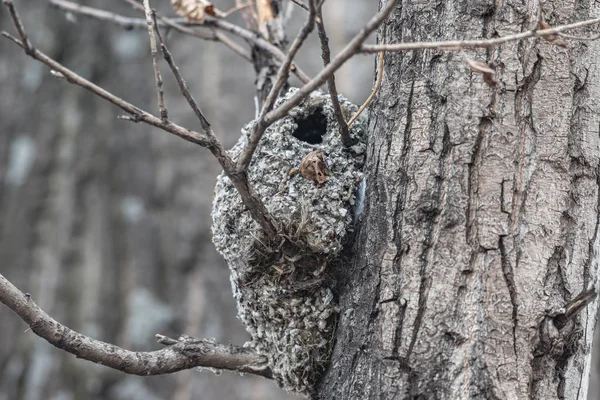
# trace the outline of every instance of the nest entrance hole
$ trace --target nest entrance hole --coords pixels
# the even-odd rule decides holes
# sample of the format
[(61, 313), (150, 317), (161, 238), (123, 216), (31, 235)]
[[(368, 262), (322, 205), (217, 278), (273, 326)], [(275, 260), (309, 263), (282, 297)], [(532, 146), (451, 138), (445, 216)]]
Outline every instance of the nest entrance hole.
[(299, 119), (294, 119), (298, 126), (292, 134), (296, 139), (312, 144), (319, 144), (323, 142), (323, 137), (326, 133), (327, 129), (327, 119), (323, 112), (322, 108), (317, 108), (306, 117)]

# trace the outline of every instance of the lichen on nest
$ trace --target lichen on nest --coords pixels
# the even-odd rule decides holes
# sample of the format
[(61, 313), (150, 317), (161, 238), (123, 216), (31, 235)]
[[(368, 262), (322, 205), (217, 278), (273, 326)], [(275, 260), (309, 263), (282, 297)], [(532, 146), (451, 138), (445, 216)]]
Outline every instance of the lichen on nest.
[[(276, 380), (284, 389), (309, 395), (328, 363), (338, 309), (332, 291), (333, 283), (328, 274), (327, 265), (337, 261), (352, 229), (355, 192), (361, 180), (366, 146), (366, 122), (360, 118), (349, 131), (356, 144), (348, 148), (344, 146), (339, 135), (339, 127), (329, 95), (314, 91), (305, 101), (267, 129), (259, 144), (248, 170), (250, 184), (266, 206), (278, 231), (276, 239), (268, 239), (251, 216), (228, 177), (222, 174), (218, 177), (213, 205), (213, 241), (230, 266), (233, 293), (238, 305), (238, 314), (252, 338), (250, 343), (258, 352), (266, 355)], [(290, 174), (307, 154), (316, 150), (324, 153), (328, 171), (327, 180), (320, 186), (298, 174)], [(243, 129), (241, 138), (229, 153), (235, 160), (240, 154), (254, 125), (254, 120)], [(347, 120), (359, 108), (340, 96), (341, 106)], [(288, 100), (298, 89), (291, 89), (278, 102)]]

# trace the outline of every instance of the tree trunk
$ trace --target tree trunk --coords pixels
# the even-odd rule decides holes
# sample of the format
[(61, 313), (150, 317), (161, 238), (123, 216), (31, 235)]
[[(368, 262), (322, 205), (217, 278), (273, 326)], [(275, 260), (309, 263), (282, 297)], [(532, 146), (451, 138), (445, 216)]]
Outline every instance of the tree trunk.
[[(447, 52), (433, 50), (386, 54), (382, 89), (372, 108), (368, 151), (366, 203), (350, 265), (338, 274), (341, 313), (331, 367), (321, 384), (319, 399), (586, 399), (590, 366), (590, 355), (597, 305), (595, 301), (566, 322), (563, 309), (576, 295), (596, 284), (598, 274), (599, 184), (599, 98), (598, 42), (571, 42), (566, 49), (538, 38), (488, 49)], [(398, 6), (380, 35), (387, 43), (497, 37), (522, 32), (536, 25), (536, 1), (443, 0), (405, 2)], [(552, 26), (592, 18), (596, 13), (592, 1), (544, 1), (544, 18)], [(466, 66), (467, 58), (494, 66), (500, 83), (492, 88)]]

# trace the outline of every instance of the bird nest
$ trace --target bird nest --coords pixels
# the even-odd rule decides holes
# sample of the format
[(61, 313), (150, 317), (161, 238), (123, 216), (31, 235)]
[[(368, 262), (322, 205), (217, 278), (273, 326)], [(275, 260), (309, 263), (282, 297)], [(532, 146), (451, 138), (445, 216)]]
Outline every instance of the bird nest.
[[(357, 188), (361, 184), (366, 144), (366, 122), (361, 118), (350, 128), (350, 135), (357, 143), (349, 148), (344, 146), (339, 135), (339, 127), (329, 95), (314, 92), (305, 101), (267, 129), (258, 146), (248, 170), (248, 179), (257, 196), (263, 201), (278, 231), (276, 238), (268, 238), (254, 220), (227, 176), (223, 173), (217, 178), (212, 215), (213, 242), (229, 264), (233, 292), (237, 302), (239, 316), (251, 336), (251, 344), (258, 352), (267, 356), (275, 378), (284, 389), (309, 394), (328, 363), (338, 308), (332, 291), (333, 283), (327, 267), (338, 260), (352, 230), (356, 207)], [(241, 138), (230, 152), (233, 159), (238, 158), (256, 122), (252, 121), (243, 129)], [(346, 120), (356, 112), (358, 106), (339, 98)], [(298, 89), (291, 89), (279, 102), (289, 99)]]

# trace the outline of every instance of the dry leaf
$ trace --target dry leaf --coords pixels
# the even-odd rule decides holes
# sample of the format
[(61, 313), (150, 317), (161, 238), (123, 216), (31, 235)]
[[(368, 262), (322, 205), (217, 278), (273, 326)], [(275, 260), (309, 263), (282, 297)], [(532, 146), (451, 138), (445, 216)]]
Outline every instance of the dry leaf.
[[(567, 47), (567, 44), (558, 34), (555, 33), (551, 34), (542, 36), (543, 39), (555, 45), (562, 47)], [(538, 25), (538, 29), (542, 30), (547, 29), (552, 29), (552, 27), (544, 21), (540, 21)]]
[(327, 179), (327, 175), (329, 174), (329, 170), (325, 162), (325, 156), (322, 151), (313, 151), (308, 154), (302, 159), (300, 167), (300, 172), (302, 176), (309, 180), (311, 180), (318, 185), (323, 184)]
[(469, 59), (465, 60), (470, 68), (473, 72), (482, 73), (484, 82), (490, 86), (495, 87), (498, 83), (498, 81), (494, 70), (487, 64), (482, 62), (476, 61)]
[(279, 16), (279, 3), (275, 0), (256, 0), (256, 6), (258, 13), (258, 30), (262, 37), (275, 45), (279, 45), (285, 41), (285, 32), (282, 25), (282, 20)]
[(258, 18), (259, 26), (263, 26), (268, 22), (274, 19), (275, 17), (272, 6), (272, 0), (257, 0), (256, 5), (258, 12)]
[(197, 22), (204, 22), (206, 15), (217, 16), (217, 12), (211, 2), (206, 0), (170, 0), (176, 12), (180, 15), (186, 18), (190, 21)]

